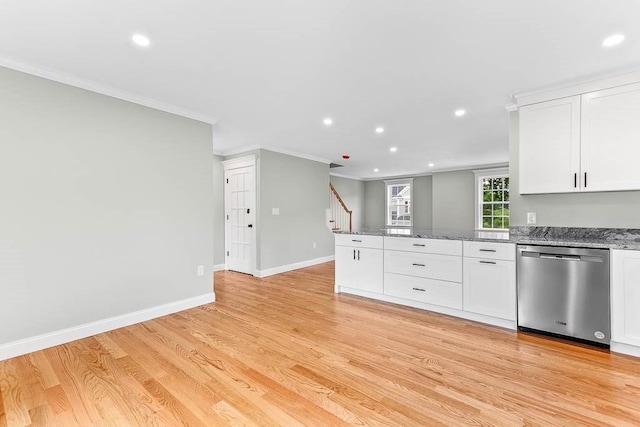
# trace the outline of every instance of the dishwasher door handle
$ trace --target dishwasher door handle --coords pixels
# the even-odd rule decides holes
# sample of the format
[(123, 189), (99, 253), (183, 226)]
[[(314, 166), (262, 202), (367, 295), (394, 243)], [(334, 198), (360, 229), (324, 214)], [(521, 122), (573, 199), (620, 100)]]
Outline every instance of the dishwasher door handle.
[(581, 257), (578, 255), (567, 255), (555, 254), (541, 253), (539, 257), (542, 259), (552, 259), (565, 260), (569, 260), (580, 261)]

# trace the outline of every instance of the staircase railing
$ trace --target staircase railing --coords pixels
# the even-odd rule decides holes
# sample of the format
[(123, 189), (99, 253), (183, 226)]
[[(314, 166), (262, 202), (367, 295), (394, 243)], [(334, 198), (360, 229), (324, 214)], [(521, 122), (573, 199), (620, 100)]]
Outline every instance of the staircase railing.
[(346, 205), (332, 183), (329, 183), (330, 191), (330, 205), (332, 229), (334, 231), (352, 231), (352, 211), (348, 209)]

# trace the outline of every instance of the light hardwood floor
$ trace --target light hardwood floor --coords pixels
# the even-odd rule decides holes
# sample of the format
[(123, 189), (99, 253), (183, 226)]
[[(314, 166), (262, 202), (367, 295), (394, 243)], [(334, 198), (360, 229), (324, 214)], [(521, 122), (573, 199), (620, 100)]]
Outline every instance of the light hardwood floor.
[(390, 426), (523, 425), (640, 425), (640, 360), (583, 346), (497, 328), (436, 314), (350, 296), (333, 294), (333, 262), (263, 279), (227, 272), (215, 273), (216, 303), (5, 361), (0, 363), (0, 426), (180, 425), (205, 426), (231, 425), (286, 426), (305, 425), (336, 426), (349, 424)]

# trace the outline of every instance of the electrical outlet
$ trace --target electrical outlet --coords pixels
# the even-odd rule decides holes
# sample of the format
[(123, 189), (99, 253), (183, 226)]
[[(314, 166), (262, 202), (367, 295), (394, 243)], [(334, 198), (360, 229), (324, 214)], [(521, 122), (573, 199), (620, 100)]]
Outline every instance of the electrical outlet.
[(280, 213), (279, 208), (272, 208), (272, 215), (279, 215)]
[(536, 212), (528, 212), (527, 215), (527, 224), (531, 225), (535, 225), (537, 222)]
[(197, 276), (203, 276), (204, 274), (204, 265), (199, 265), (197, 268)]
[(315, 241), (314, 240), (312, 247), (313, 245), (314, 250), (317, 246), (317, 245)]

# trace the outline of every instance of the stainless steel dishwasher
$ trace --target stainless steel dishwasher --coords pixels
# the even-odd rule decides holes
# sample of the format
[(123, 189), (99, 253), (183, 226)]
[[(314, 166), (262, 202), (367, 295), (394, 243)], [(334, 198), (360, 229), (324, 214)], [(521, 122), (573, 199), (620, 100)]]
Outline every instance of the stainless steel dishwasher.
[(518, 245), (517, 254), (518, 329), (557, 335), (606, 347), (610, 345), (609, 249), (579, 248), (527, 245)]

